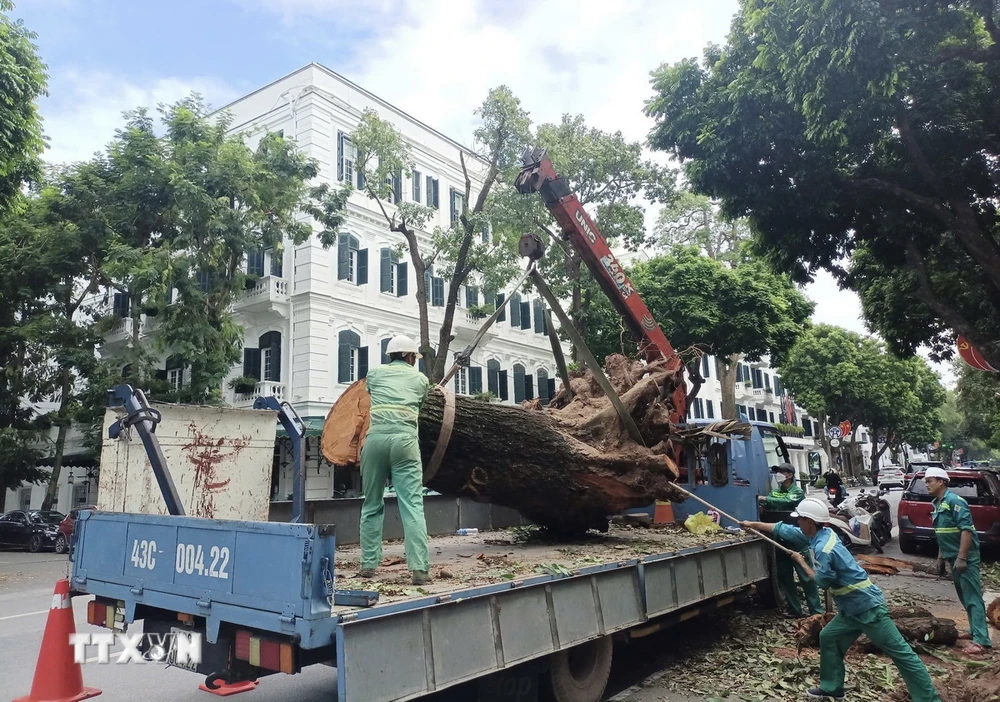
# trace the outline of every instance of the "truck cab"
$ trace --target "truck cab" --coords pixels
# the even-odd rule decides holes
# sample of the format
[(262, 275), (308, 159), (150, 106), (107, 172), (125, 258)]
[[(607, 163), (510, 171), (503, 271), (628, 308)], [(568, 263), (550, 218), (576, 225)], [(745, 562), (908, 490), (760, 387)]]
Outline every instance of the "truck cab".
[[(692, 450), (688, 451), (687, 469), (682, 471), (679, 482), (684, 488), (731, 515), (742, 520), (782, 521), (789, 515), (782, 513), (758, 514), (758, 497), (769, 494), (773, 485), (771, 467), (789, 461), (789, 453), (776, 428), (769, 423), (752, 421), (750, 435), (746, 438), (710, 439), (705, 455), (698, 455)], [(673, 506), (674, 515), (681, 521), (692, 514), (706, 509), (693, 499)], [(695, 421), (687, 423), (689, 427), (709, 425), (712, 421)]]

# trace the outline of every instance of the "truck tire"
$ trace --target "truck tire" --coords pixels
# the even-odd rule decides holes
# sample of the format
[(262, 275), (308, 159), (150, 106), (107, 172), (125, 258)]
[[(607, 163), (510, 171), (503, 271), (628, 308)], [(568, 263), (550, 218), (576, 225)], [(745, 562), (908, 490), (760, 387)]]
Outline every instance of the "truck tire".
[(605, 636), (551, 655), (549, 670), (543, 681), (543, 686), (552, 702), (600, 702), (607, 684), (611, 667), (613, 651), (612, 636)]
[(784, 595), (778, 586), (777, 573), (777, 551), (773, 546), (767, 549), (768, 557), (768, 572), (769, 576), (768, 580), (759, 586), (759, 590), (761, 602), (765, 607), (776, 609), (784, 611), (786, 607), (786, 603)]

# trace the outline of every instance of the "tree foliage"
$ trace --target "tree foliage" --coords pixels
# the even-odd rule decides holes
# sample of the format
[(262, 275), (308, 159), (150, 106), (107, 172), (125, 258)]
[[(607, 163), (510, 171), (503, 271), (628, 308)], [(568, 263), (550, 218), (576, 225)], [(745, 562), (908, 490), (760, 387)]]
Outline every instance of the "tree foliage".
[[(945, 393), (937, 375), (921, 357), (901, 359), (887, 352), (882, 342), (831, 325), (817, 325), (804, 333), (780, 366), (783, 380), (794, 394), (796, 402), (814, 416), (828, 418), (834, 422), (849, 420), (854, 426), (865, 425), (873, 438), (873, 465), (889, 445), (899, 446), (905, 443), (917, 446), (925, 445), (937, 439), (941, 423), (939, 410), (945, 401)], [(879, 447), (879, 435), (887, 438)]]
[[(982, 0), (964, 0), (952, 3), (854, 0), (834, 4), (820, 0), (743, 0), (725, 47), (708, 46), (701, 63), (690, 59), (654, 71), (654, 94), (646, 109), (658, 122), (650, 136), (653, 147), (669, 151), (684, 161), (687, 176), (695, 191), (721, 199), (726, 217), (749, 217), (761, 245), (773, 263), (804, 281), (816, 268), (828, 268), (861, 293), (869, 326), (884, 335), (895, 351), (912, 352), (922, 343), (930, 343), (941, 356), (950, 353), (955, 332), (965, 335), (996, 366), (1000, 361), (1000, 230), (997, 214), (1000, 176), (1000, 33), (996, 3)], [(840, 266), (844, 255), (856, 257), (849, 273)], [(888, 309), (878, 305), (890, 291)]]
[[(694, 246), (676, 248), (672, 253), (635, 264), (628, 272), (636, 289), (674, 347), (679, 350), (696, 347), (721, 359), (740, 354), (752, 361), (769, 355), (773, 364), (780, 363), (807, 326), (813, 306), (786, 277), (774, 274), (762, 261), (746, 261), (732, 268), (702, 254)], [(587, 340), (592, 351), (600, 358), (612, 353), (631, 353), (635, 347), (630, 332), (603, 295), (594, 302), (600, 323), (589, 325)], [(723, 403), (723, 418), (735, 418), (735, 398)], [(697, 375), (696, 365), (690, 368)]]
[[(475, 114), (479, 121), (472, 151), (459, 153), (464, 185), (458, 219), (446, 227), (437, 226), (425, 234), (435, 210), (410, 202), (392, 205), (393, 179), (412, 174), (413, 160), (410, 146), (394, 126), (372, 110), (367, 110), (349, 138), (360, 154), (355, 167), (363, 173), (364, 193), (378, 204), (390, 230), (401, 235), (416, 275), (421, 351), (427, 359), (427, 374), (434, 382), (442, 378), (449, 365), (455, 312), (462, 284), (473, 284), (485, 290), (499, 291), (515, 274), (518, 231), (498, 200), (498, 193), (512, 184), (519, 156), (529, 142), (530, 120), (520, 102), (505, 85), (491, 90)], [(444, 318), (436, 339), (432, 341), (428, 311), (429, 299), (424, 272), (431, 267), (449, 282), (444, 307)]]
[(652, 243), (660, 252), (668, 252), (679, 246), (695, 246), (710, 258), (729, 263), (736, 263), (743, 247), (752, 238), (748, 223), (743, 219), (730, 220), (722, 217), (718, 203), (705, 196), (683, 189), (672, 202), (661, 210), (654, 228)]
[(12, 21), (8, 14), (15, 8), (11, 0), (0, 0), (0, 94), (3, 98), (0, 102), (0, 214), (9, 209), (17, 198), (25, 182), (35, 180), (40, 174), (40, 155), (44, 147), (40, 117), (35, 100), (45, 93), (47, 78), (44, 65), (38, 55), (34, 42), (36, 35), (25, 27), (22, 21)]
[(988, 373), (974, 369), (961, 362), (956, 362), (956, 369), (958, 373), (957, 393), (958, 405), (961, 415), (961, 423), (959, 429), (960, 436), (967, 441), (979, 441), (994, 449), (1000, 450), (1000, 374)]

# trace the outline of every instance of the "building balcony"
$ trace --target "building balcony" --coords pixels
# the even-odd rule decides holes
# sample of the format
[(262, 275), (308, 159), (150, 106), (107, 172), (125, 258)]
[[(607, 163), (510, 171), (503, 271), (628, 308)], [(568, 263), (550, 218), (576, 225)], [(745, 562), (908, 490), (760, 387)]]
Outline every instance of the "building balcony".
[(264, 276), (256, 281), (253, 287), (244, 292), (235, 302), (233, 306), (234, 311), (249, 312), (260, 312), (275, 311), (279, 308), (286, 308), (288, 301), (288, 284), (285, 279), (275, 276)]
[[(470, 343), (482, 327), (489, 317), (485, 315), (472, 314), (463, 309), (456, 309), (454, 318), (453, 331), (456, 340), (464, 344)], [(480, 343), (480, 347), (484, 344), (495, 339), (499, 334), (498, 326), (499, 322), (495, 322), (484, 335)]]
[(763, 400), (770, 393), (766, 393), (764, 389), (760, 388), (752, 388), (752, 396), (759, 401)]
[(284, 399), (285, 386), (282, 382), (274, 381), (259, 381), (252, 391), (246, 394), (233, 392), (233, 398), (231, 404), (237, 408), (252, 408), (254, 403), (257, 398), (262, 397), (273, 396), (280, 400)]
[[(119, 318), (114, 321), (114, 325), (108, 333), (104, 335), (103, 344), (106, 349), (118, 348), (127, 346), (132, 337), (133, 330), (131, 317)], [(145, 316), (140, 317), (139, 328), (140, 338), (148, 332), (149, 322)]]

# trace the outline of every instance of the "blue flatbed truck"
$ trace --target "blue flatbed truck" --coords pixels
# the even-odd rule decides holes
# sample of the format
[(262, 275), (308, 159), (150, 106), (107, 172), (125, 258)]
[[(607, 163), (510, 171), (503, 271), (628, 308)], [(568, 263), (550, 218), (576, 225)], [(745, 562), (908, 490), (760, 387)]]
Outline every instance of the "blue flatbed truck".
[[(579, 545), (584, 562), (537, 574), (533, 572), (480, 585), (462, 584), (460, 580), (438, 580), (433, 589), (392, 599), (364, 589), (337, 589), (352, 573), (338, 573), (336, 525), (216, 520), (188, 517), (90, 511), (81, 513), (72, 538), (72, 594), (94, 596), (87, 613), (89, 623), (121, 630), (142, 619), (144, 633), (198, 632), (204, 640), (201, 662), (189, 668), (205, 677), (206, 687), (232, 686), (278, 672), (293, 674), (314, 663), (337, 667), (337, 698), (343, 702), (400, 702), (479, 679), (492, 690), (485, 699), (528, 700), (496, 682), (536, 676), (558, 702), (598, 702), (608, 679), (615, 637), (639, 637), (758, 589), (771, 590), (772, 549), (761, 540), (721, 531), (716, 541), (690, 546), (669, 537), (657, 543), (654, 529), (614, 534), (616, 548), (600, 550), (598, 538)], [(756, 496), (768, 492), (773, 452), (783, 450), (780, 439), (770, 426), (754, 423), (750, 437), (713, 441), (706, 454), (686, 472), (687, 487), (739, 518), (757, 517)], [(118, 392), (129, 413), (123, 421), (139, 429), (166, 500), (171, 502), (169, 471), (156, 460), (154, 409), (131, 399), (131, 388)], [(295, 480), (297, 515), (304, 514), (301, 480)], [(678, 518), (697, 510), (696, 505), (674, 505)], [(294, 411), (278, 417), (294, 433)], [(510, 545), (515, 560), (529, 547)], [(643, 541), (643, 549), (628, 549), (629, 540)], [(515, 696), (497, 696), (505, 688)]]

